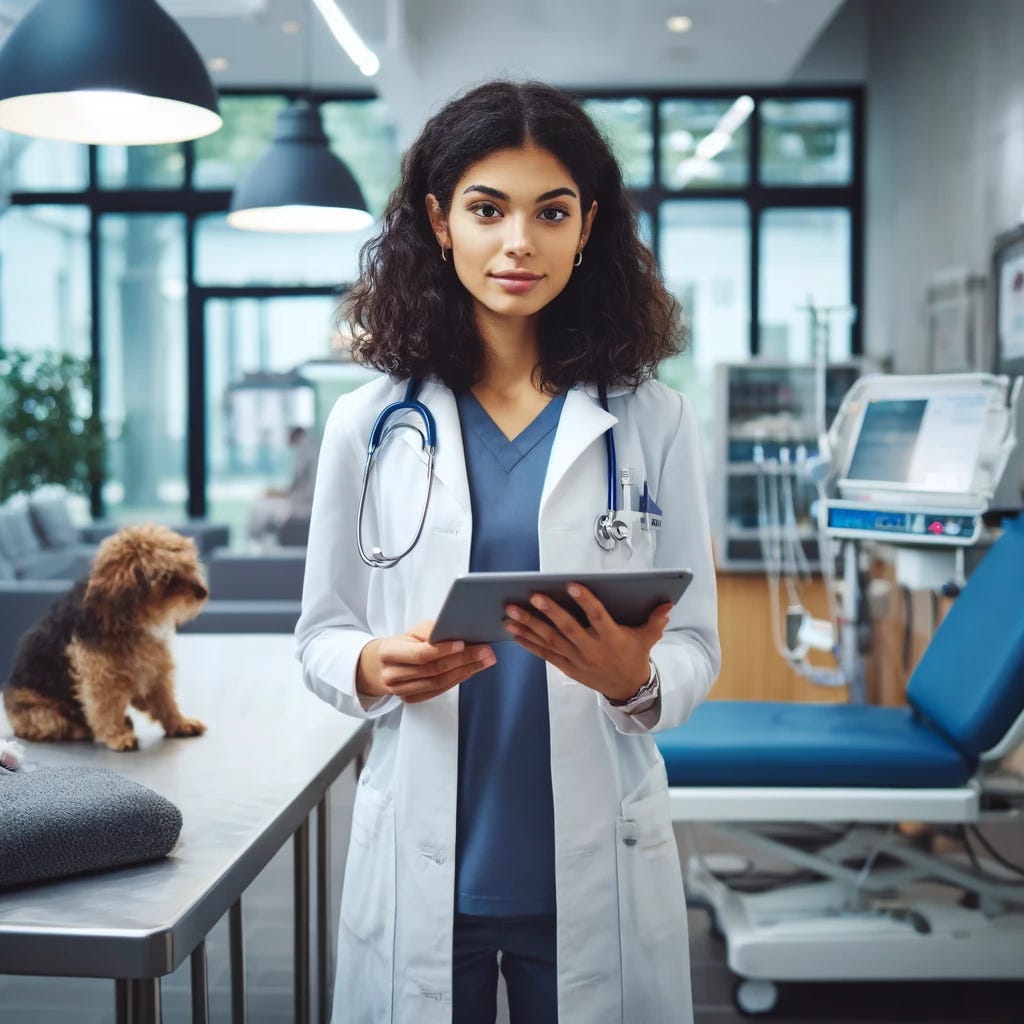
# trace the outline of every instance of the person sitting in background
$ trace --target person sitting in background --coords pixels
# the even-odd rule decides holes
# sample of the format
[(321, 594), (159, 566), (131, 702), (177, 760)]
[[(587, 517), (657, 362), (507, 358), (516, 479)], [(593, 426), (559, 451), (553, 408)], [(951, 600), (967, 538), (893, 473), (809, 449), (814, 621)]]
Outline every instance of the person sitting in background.
[(291, 480), (286, 488), (269, 488), (254, 503), (250, 511), (247, 530), (250, 540), (259, 543), (266, 543), (274, 540), (278, 530), (285, 521), (292, 518), (308, 520), (311, 511), (319, 448), (316, 438), (303, 427), (295, 426), (289, 430), (288, 444), (293, 450), (293, 471)]

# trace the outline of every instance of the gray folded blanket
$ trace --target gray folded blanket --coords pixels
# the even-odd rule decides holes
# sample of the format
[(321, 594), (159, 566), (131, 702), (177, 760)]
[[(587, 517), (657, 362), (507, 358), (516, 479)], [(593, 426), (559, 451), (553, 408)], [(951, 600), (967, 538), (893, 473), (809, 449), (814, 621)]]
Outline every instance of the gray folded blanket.
[(131, 864), (167, 856), (176, 843), (182, 827), (182, 813), (173, 803), (142, 785), (107, 770), (75, 767), (57, 767), (15, 772), (0, 771), (0, 888), (9, 886)]

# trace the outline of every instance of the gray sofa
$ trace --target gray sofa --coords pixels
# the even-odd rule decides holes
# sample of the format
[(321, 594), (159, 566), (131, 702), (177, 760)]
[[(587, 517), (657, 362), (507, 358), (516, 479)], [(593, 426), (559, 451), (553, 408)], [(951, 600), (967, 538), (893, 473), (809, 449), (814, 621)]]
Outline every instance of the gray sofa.
[(81, 533), (73, 523), (64, 500), (58, 497), (31, 496), (31, 498), (8, 502), (0, 507), (0, 580), (17, 580), (76, 579), (87, 574), (96, 545), (84, 542)]
[(211, 598), (215, 600), (281, 600), (298, 602), (301, 598), (306, 551), (306, 547), (280, 547), (257, 553), (220, 549), (212, 553), (207, 561), (207, 575)]

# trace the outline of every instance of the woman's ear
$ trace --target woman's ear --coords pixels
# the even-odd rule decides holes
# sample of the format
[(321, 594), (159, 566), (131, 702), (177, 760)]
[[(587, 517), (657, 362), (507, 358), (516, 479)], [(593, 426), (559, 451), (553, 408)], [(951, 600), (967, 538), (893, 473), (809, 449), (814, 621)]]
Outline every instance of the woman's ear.
[(429, 220), (439, 245), (445, 249), (451, 249), (450, 237), (448, 232), (447, 221), (440, 204), (435, 195), (431, 193), (426, 196), (425, 202)]
[(579, 246), (580, 250), (587, 243), (597, 211), (598, 207), (597, 201), (594, 199), (589, 210), (583, 218), (583, 229), (581, 235)]

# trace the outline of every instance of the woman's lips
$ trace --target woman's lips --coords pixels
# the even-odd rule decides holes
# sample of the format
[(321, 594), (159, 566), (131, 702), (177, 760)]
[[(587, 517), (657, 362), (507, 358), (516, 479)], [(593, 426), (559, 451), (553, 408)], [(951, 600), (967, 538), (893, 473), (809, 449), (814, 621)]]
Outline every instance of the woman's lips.
[(510, 293), (519, 294), (529, 292), (542, 280), (541, 276), (510, 274), (493, 274), (493, 278), (502, 289)]

